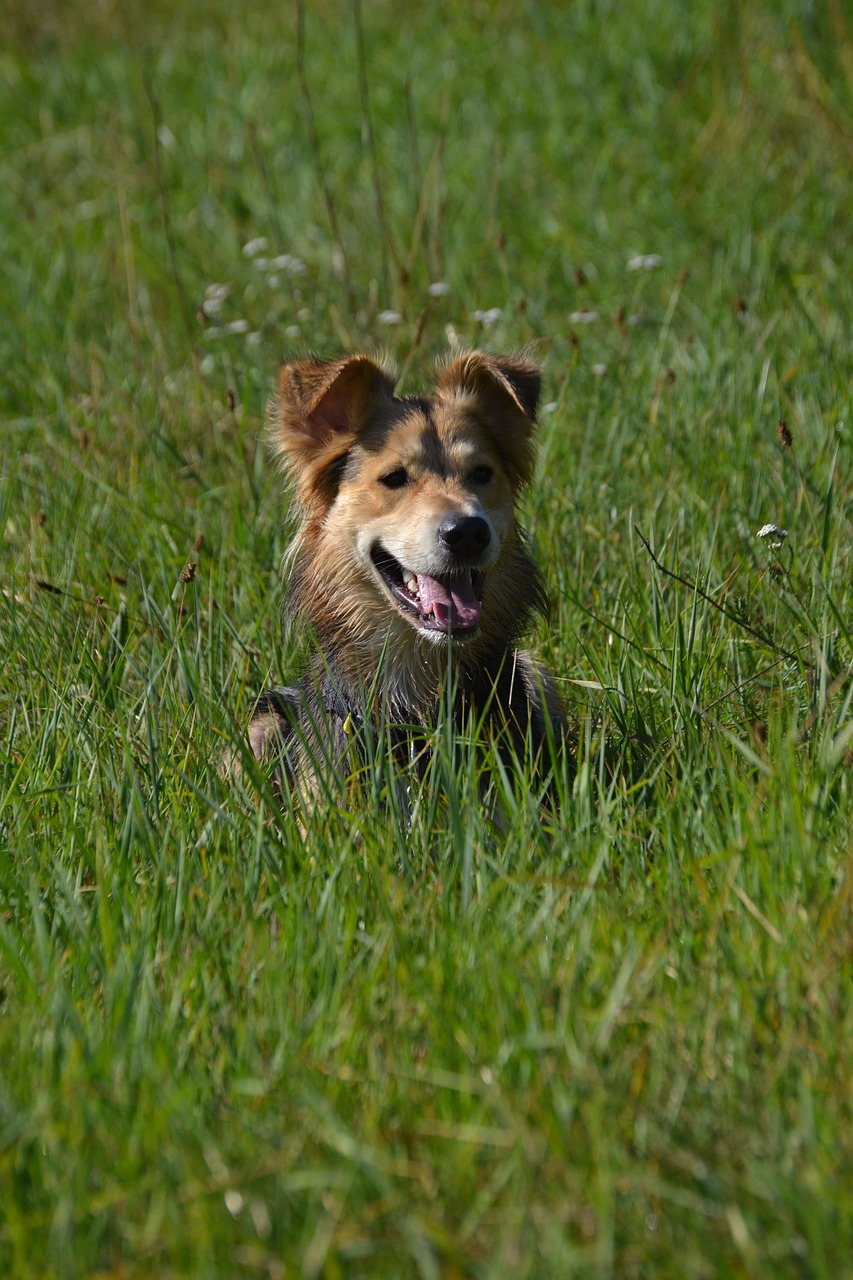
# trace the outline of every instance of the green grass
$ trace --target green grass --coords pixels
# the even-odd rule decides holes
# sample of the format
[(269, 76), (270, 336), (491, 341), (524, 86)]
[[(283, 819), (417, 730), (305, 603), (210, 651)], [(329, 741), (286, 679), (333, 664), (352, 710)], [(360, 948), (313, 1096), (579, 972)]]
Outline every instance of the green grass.
[[(0, 65), (0, 356), (0, 671), (0, 1273), (10, 1277), (826, 1277), (852, 1276), (853, 1219), (853, 461), (851, 408), (853, 29), (840, 2), (490, 4), (364, 5), (361, 60), (353, 5), (309, 4), (300, 60), (294, 6), (10, 4)], [(478, 801), (477, 757), (440, 751), (408, 837), (378, 760), (361, 799), (331, 789), (304, 838), (257, 778), (232, 789), (216, 773), (260, 689), (299, 670), (305, 638), (281, 633), (277, 587), (288, 512), (264, 444), (265, 397), (288, 351), (388, 348), (415, 388), (451, 335), (500, 350), (531, 344), (546, 364), (539, 476), (523, 510), (552, 590), (552, 617), (533, 645), (561, 677), (578, 736), (578, 774), (543, 827), (529, 777), (500, 783), (507, 831), (497, 836)], [(789, 531), (777, 550), (754, 536), (769, 521)], [(215, 283), (230, 290), (204, 323), (198, 311)], [(654, 269), (627, 270), (644, 253), (661, 256)], [(287, 253), (303, 267), (259, 265)]]

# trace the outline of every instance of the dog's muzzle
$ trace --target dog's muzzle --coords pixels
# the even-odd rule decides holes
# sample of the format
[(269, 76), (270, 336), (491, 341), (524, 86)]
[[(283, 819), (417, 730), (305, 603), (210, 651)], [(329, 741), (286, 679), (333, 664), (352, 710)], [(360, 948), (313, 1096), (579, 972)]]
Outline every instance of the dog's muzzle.
[[(463, 638), (474, 634), (479, 627), (483, 582), (483, 572), (462, 564), (447, 574), (431, 575), (407, 569), (380, 544), (375, 544), (370, 553), (372, 563), (380, 579), (401, 613), (414, 625), (424, 632), (442, 634), (455, 638)], [(463, 533), (462, 537), (482, 539), (482, 532)], [(488, 540), (491, 536), (487, 523), (482, 520)]]

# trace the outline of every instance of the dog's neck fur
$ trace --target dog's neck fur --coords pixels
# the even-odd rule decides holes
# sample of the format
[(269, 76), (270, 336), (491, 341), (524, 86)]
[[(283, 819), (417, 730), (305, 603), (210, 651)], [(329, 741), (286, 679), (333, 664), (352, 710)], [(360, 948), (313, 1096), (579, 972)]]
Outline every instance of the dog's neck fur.
[(316, 665), (317, 674), (325, 673), (324, 686), (334, 689), (334, 696), (347, 713), (369, 715), (372, 708), (388, 717), (392, 723), (429, 725), (434, 721), (443, 695), (452, 685), (462, 695), (482, 680), (481, 672), (498, 667), (505, 655), (497, 655), (497, 663), (470, 662), (448, 646), (423, 642), (399, 646), (384, 646), (376, 652), (371, 644), (361, 649), (351, 644), (342, 648), (320, 635), (321, 656)]
[[(452, 688), (456, 702), (483, 701), (488, 697), (498, 672), (513, 668), (516, 658), (516, 637), (500, 645), (482, 637), (463, 643), (447, 640), (438, 643), (416, 636), (405, 623), (403, 633), (390, 631), (384, 638), (377, 636), (348, 637), (342, 644), (339, 630), (329, 627), (298, 610), (295, 617), (302, 625), (309, 624), (316, 634), (318, 654), (312, 679), (316, 686), (333, 690), (331, 700), (339, 705), (325, 708), (368, 718), (386, 716), (390, 723), (430, 725), (435, 722), (442, 700)], [(519, 630), (529, 619), (532, 607), (519, 612)]]

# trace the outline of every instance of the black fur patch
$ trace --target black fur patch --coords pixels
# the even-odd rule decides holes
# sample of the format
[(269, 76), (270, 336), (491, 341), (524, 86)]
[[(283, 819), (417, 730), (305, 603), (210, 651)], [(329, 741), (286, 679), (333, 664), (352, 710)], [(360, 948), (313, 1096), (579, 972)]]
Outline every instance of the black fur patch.
[(330, 465), (325, 474), (325, 479), (329, 487), (329, 491), (336, 496), (344, 478), (353, 478), (349, 475), (352, 459), (351, 452), (347, 451)]

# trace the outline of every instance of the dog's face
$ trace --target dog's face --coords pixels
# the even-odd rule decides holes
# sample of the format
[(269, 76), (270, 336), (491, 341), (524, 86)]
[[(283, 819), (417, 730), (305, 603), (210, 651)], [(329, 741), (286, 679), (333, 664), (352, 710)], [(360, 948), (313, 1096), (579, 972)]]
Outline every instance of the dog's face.
[(349, 633), (353, 643), (474, 642), (483, 633), (509, 636), (514, 603), (529, 608), (529, 592), (518, 579), (528, 564), (521, 550), (515, 516), (516, 497), (532, 473), (532, 428), (539, 391), (539, 372), (530, 362), (472, 354), (455, 359), (443, 370), (430, 397), (395, 397), (393, 381), (367, 357), (357, 356), (329, 363), (306, 359), (282, 368), (277, 421), (279, 448), (292, 474), (304, 519), (295, 545), (300, 560), (299, 603), (320, 625)]

